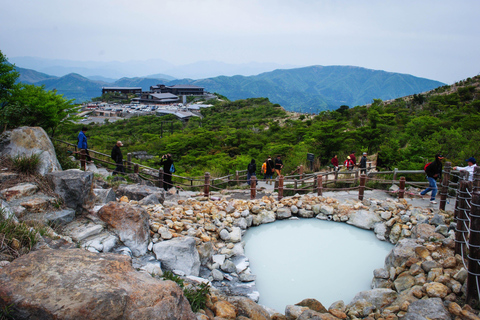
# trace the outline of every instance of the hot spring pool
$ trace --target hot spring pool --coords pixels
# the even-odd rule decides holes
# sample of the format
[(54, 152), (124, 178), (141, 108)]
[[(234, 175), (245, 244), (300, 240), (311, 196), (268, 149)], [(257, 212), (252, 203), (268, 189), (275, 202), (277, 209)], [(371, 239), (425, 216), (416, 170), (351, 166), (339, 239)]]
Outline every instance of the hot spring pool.
[(384, 267), (385, 258), (393, 247), (390, 243), (378, 240), (373, 231), (363, 230), (344, 223), (314, 219), (302, 219), (298, 220), (284, 220), (249, 228), (243, 239), (245, 243), (245, 255), (249, 257), (252, 273), (256, 275), (256, 285), (260, 295), (259, 304), (272, 308), (284, 314), (286, 305), (292, 305), (306, 298), (313, 298), (319, 300), (327, 309), (334, 301), (343, 300), (347, 305), (358, 292), (371, 289), (370, 285), (373, 278), (373, 269)]

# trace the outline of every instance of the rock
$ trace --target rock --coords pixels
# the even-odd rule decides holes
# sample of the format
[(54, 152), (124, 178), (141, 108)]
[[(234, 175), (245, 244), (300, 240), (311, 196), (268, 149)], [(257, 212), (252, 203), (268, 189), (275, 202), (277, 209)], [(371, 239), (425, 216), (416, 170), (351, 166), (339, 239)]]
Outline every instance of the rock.
[(258, 214), (253, 216), (253, 225), (256, 226), (263, 224), (268, 223), (274, 222), (276, 218), (275, 213), (272, 211), (263, 210)]
[(213, 280), (218, 281), (222, 281), (223, 279), (223, 274), (220, 270), (216, 269), (213, 269), (212, 272), (212, 276)]
[(287, 319), (297, 319), (304, 311), (309, 310), (309, 308), (295, 305), (287, 305), (285, 309), (285, 315)]
[(343, 312), (346, 310), (346, 306), (343, 300), (340, 300), (333, 302), (328, 309), (329, 310), (334, 309), (339, 310)]
[(214, 250), (212, 242), (205, 242), (197, 247), (197, 251), (198, 251), (201, 264), (202, 265), (207, 265), (207, 263), (211, 261)]
[(433, 226), (445, 225), (445, 218), (437, 213), (435, 213), (433, 217), (429, 220), (430, 224), (435, 225)]
[(404, 273), (400, 274), (394, 282), (394, 286), (397, 292), (401, 292), (414, 286), (415, 284), (415, 278), (407, 272), (402, 272)]
[(145, 209), (139, 206), (132, 206), (126, 203), (110, 202), (99, 210), (97, 214), (100, 219), (105, 222), (114, 233), (117, 234), (122, 242), (131, 249), (134, 256), (139, 256), (146, 253), (149, 241), (149, 227), (148, 222), (149, 216)]
[(426, 292), (429, 297), (434, 298), (444, 298), (447, 296), (448, 292), (448, 287), (440, 283), (436, 282), (432, 282), (430, 283), (426, 283), (424, 286)]
[(464, 283), (468, 275), (468, 271), (464, 268), (462, 267), (454, 276), (453, 278), (461, 283)]
[(93, 207), (95, 201), (95, 197), (92, 191), (93, 189), (93, 173), (81, 171), (76, 169), (71, 169), (65, 171), (57, 172), (53, 172), (46, 175), (47, 180), (51, 186), (54, 192), (58, 194), (62, 199), (66, 206), (73, 209), (78, 213), (87, 211)]
[(407, 312), (403, 318), (405, 320), (425, 320), (429, 319), (442, 320), (451, 320), (451, 316), (445, 308), (441, 299), (439, 298), (430, 298), (428, 299), (424, 299), (412, 302), (409, 306)]
[(32, 252), (13, 261), (10, 265), (0, 269), (0, 296), (7, 305), (13, 304), (10, 315), (14, 318), (22, 319), (33, 318), (52, 319), (173, 319), (195, 320), (195, 317), (182, 291), (175, 283), (156, 279), (147, 274), (138, 272), (132, 267), (130, 258), (120, 255), (107, 253), (95, 254), (80, 249), (60, 250), (46, 249)]
[(91, 236), (96, 235), (100, 233), (104, 230), (104, 226), (100, 224), (97, 224), (89, 220), (85, 219), (77, 219), (68, 224), (63, 228), (62, 233), (70, 237), (75, 241), (79, 242)]
[(318, 312), (322, 313), (326, 313), (328, 312), (327, 310), (318, 300), (314, 299), (305, 299), (300, 302), (295, 304), (295, 305), (307, 307), (312, 310)]
[(51, 202), (52, 203), (54, 200), (54, 198), (46, 197), (48, 198), (42, 197), (37, 197), (35, 198), (21, 202), (20, 205), (25, 208), (28, 212), (33, 213), (40, 213), (45, 211)]
[(227, 319), (232, 319), (232, 320), (236, 319), (236, 309), (232, 304), (227, 301), (223, 300), (218, 300), (220, 301), (215, 302), (212, 308), (215, 314), (216, 318)]
[(389, 277), (390, 276), (388, 271), (382, 268), (379, 268), (374, 270), (374, 276), (375, 278), (388, 279)]
[(379, 240), (384, 241), (386, 240), (386, 236), (387, 228), (385, 224), (386, 223), (376, 223), (374, 227), (374, 231), (376, 236)]
[(138, 202), (138, 204), (144, 206), (151, 205), (155, 205), (160, 204), (160, 202), (156, 194), (150, 194)]
[(279, 220), (283, 219), (287, 219), (291, 217), (292, 215), (292, 214), (291, 210), (287, 207), (282, 207), (284, 208), (279, 208), (276, 212), (276, 219), (280, 219)]
[(226, 260), (221, 266), (221, 270), (228, 273), (233, 273), (237, 271), (236, 266), (231, 260)]
[(312, 218), (314, 216), (314, 212), (310, 210), (305, 209), (301, 208), (303, 209), (299, 209), (298, 214), (299, 217), (304, 218)]
[(412, 230), (412, 237), (416, 239), (420, 239), (427, 240), (435, 233), (435, 226), (428, 224), (417, 224)]
[(364, 210), (360, 210), (356, 211), (353, 211), (350, 215), (349, 219), (346, 224), (350, 224), (360, 228), (370, 230), (368, 229), (373, 229), (375, 223), (382, 221), (382, 220), (378, 215), (377, 213)]
[(38, 174), (45, 175), (52, 172), (61, 171), (62, 169), (56, 157), (54, 146), (43, 128), (39, 127), (22, 127), (2, 133), (0, 136), (0, 156), (9, 156), (14, 157), (20, 155), (25, 155), (29, 156), (37, 153), (40, 157), (40, 161), (38, 169)]
[(182, 238), (176, 238), (166, 241), (158, 242), (153, 246), (153, 250), (156, 256), (157, 260), (161, 261), (162, 267), (168, 270), (181, 270), (187, 275), (199, 276), (200, 267), (200, 258), (197, 250), (195, 246), (196, 243), (194, 238), (190, 237), (184, 237)]
[(34, 194), (39, 189), (37, 185), (30, 183), (22, 183), (13, 187), (5, 189), (0, 191), (0, 196), (2, 196), (6, 201), (10, 201), (24, 197), (26, 197)]
[(121, 184), (118, 188), (116, 192), (117, 197), (125, 196), (131, 200), (135, 200), (139, 201), (146, 197), (150, 195), (155, 195), (160, 203), (163, 203), (165, 198), (165, 189), (161, 188), (150, 186), (134, 184)]
[(248, 298), (240, 296), (236, 296), (232, 297), (228, 297), (227, 300), (233, 305), (234, 305), (237, 310), (237, 316), (240, 317), (242, 316), (252, 320), (270, 320), (270, 316), (268, 312), (263, 308)]
[(415, 248), (422, 247), (417, 244), (415, 240), (411, 239), (401, 239), (392, 250), (385, 260), (385, 268), (390, 270), (390, 267), (399, 267), (403, 265), (410, 257), (415, 255)]
[(227, 229), (222, 229), (219, 234), (221, 239), (225, 241), (229, 241), (230, 239), (230, 234)]
[(246, 270), (249, 266), (250, 265), (249, 260), (246, 256), (242, 255), (240, 256), (235, 256), (231, 258), (236, 267), (236, 271), (234, 271), (238, 274)]
[(240, 242), (242, 239), (242, 229), (238, 227), (232, 227), (232, 231), (230, 233), (230, 241), (234, 243)]
[(13, 211), (8, 204), (8, 203), (0, 199), (0, 215), (5, 219), (13, 219), (13, 221), (18, 222), (18, 220)]
[(105, 204), (112, 201), (116, 201), (116, 199), (115, 192), (111, 188), (109, 189), (93, 189), (93, 191), (95, 195), (95, 202), (99, 204)]
[[(347, 307), (348, 310), (350, 308), (358, 302), (363, 300), (367, 302), (366, 305), (370, 304), (374, 306), (377, 310), (382, 310), (393, 302), (397, 297), (397, 293), (390, 289), (374, 289), (370, 290), (364, 291), (357, 293), (353, 299)], [(370, 313), (362, 313), (366, 316)]]
[(75, 217), (75, 211), (72, 209), (65, 209), (63, 210), (50, 212), (45, 215), (46, 220), (50, 223), (56, 226), (66, 225), (67, 224), (73, 221)]
[[(367, 316), (371, 313), (373, 313), (376, 308), (372, 303), (367, 301), (364, 299), (359, 299), (354, 302), (352, 301), (347, 307), (347, 311), (348, 309), (347, 315), (351, 317), (351, 318), (355, 317), (359, 317), (363, 318)], [(381, 289), (372, 289), (375, 290), (383, 290)]]
[(291, 213), (296, 215), (297, 214), (299, 210), (297, 206), (295, 205), (293, 205), (290, 207)]
[(334, 214), (334, 208), (331, 206), (327, 205), (323, 204), (325, 205), (321, 205), (320, 210), (320, 214), (328, 216)]
[(427, 261), (423, 261), (421, 264), (423, 270), (428, 273), (429, 272), (433, 269), (436, 268), (440, 268), (441, 266), (438, 262), (431, 260), (425, 260)]
[(256, 276), (252, 274), (242, 273), (239, 276), (239, 280), (242, 282), (251, 282), (256, 280)]

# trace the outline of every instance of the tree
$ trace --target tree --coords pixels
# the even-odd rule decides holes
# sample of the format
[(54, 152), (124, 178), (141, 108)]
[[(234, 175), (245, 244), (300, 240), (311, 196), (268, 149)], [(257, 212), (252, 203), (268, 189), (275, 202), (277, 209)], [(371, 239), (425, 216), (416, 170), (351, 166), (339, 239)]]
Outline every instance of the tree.
[(15, 66), (9, 63), (6, 57), (0, 50), (0, 124), (2, 121), (2, 111), (8, 103), (11, 96), (12, 92), (15, 87), (15, 83), (19, 76), (18, 72), (15, 71)]
[(0, 121), (4, 122), (5, 127), (15, 128), (21, 126), (38, 126), (51, 131), (51, 135), (54, 136), (56, 128), (62, 123), (71, 123), (79, 118), (74, 115), (78, 112), (78, 108), (72, 104), (72, 100), (66, 100), (62, 95), (58, 95), (55, 91), (46, 91), (43, 86), (38, 86), (26, 84), (19, 84), (12, 89), (12, 94), (7, 105), (1, 111)]

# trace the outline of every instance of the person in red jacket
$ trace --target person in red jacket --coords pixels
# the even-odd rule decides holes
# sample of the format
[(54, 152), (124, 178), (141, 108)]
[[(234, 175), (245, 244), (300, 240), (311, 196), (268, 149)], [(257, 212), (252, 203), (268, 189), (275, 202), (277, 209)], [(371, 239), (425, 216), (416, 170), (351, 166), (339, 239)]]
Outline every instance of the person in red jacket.
[(355, 165), (353, 161), (352, 161), (350, 156), (347, 156), (347, 158), (344, 163), (344, 167), (349, 170), (353, 170), (353, 169)]
[(339, 164), (337, 155), (335, 155), (331, 160), (331, 164), (333, 165), (333, 169), (334, 171), (338, 171), (339, 167), (338, 168)]
[(356, 160), (355, 151), (352, 151), (350, 155), (350, 159), (351, 159), (354, 165), (355, 167), (357, 163)]

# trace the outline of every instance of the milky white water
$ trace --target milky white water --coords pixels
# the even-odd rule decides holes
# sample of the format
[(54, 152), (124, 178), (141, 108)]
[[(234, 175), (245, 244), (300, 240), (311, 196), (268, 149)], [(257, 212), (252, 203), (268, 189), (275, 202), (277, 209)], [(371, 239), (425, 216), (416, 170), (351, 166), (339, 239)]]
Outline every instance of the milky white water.
[(374, 232), (357, 228), (344, 223), (314, 219), (301, 219), (299, 220), (285, 220), (250, 228), (244, 236), (245, 246), (245, 254), (249, 259), (252, 273), (256, 275), (256, 285), (260, 295), (259, 304), (264, 305), (284, 313), (286, 305), (292, 305), (301, 301), (306, 298), (313, 298), (319, 301), (327, 308), (335, 301), (343, 300), (347, 305), (358, 292), (370, 289), (374, 269), (384, 267), (385, 258), (393, 247), (390, 243), (378, 240), (375, 236)]

